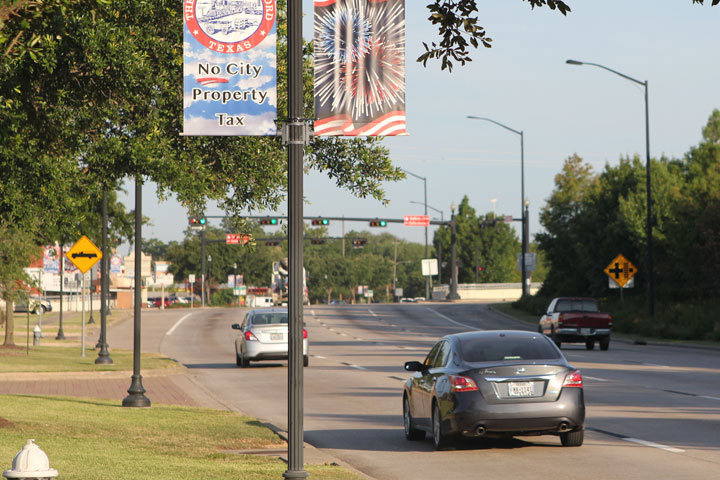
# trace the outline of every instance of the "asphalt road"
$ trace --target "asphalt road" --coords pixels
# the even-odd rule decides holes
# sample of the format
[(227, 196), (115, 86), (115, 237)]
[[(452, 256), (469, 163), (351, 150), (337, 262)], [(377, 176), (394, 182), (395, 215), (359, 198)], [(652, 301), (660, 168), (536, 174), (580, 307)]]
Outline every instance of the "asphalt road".
[[(479, 304), (443, 304), (424, 303), (395, 305), (306, 306), (305, 316), (310, 342), (310, 366), (304, 370), (304, 439), (375, 479), (488, 478), (536, 479), (720, 479), (720, 351), (651, 345), (641, 346), (612, 340), (609, 351), (586, 351), (583, 345), (563, 345), (563, 353), (584, 373), (587, 414), (585, 442), (581, 448), (564, 448), (556, 436), (520, 437), (509, 440), (480, 440), (460, 445), (455, 450), (435, 452), (430, 442), (406, 442), (402, 430), (401, 387), (408, 374), (402, 369), (406, 360), (422, 360), (434, 341), (445, 334), (469, 330), (506, 328), (535, 330), (534, 326), (508, 319)], [(236, 368), (233, 342), (236, 334), (229, 325), (240, 321), (245, 309), (199, 309), (143, 313), (143, 350), (161, 352), (182, 362), (196, 374), (199, 381), (231, 408), (282, 427), (287, 428), (287, 362), (259, 362), (246, 369)], [(110, 346), (131, 347), (131, 336), (117, 333)]]

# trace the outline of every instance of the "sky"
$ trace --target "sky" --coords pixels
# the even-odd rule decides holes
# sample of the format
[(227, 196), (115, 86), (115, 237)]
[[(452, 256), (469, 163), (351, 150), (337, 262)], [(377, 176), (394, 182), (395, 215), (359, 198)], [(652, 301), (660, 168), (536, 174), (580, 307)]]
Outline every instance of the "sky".
[[(554, 178), (561, 170), (564, 160), (576, 153), (600, 172), (606, 164), (616, 165), (621, 156), (645, 155), (645, 107), (643, 87), (597, 67), (566, 65), (567, 58), (600, 64), (641, 81), (648, 81), (650, 141), (650, 155), (680, 158), (701, 140), (701, 129), (714, 109), (720, 108), (720, 7), (693, 5), (691, 0), (566, 0), (573, 10), (566, 16), (546, 8), (532, 10), (529, 4), (520, 0), (478, 0), (479, 22), (493, 40), (493, 47), (473, 50), (471, 63), (456, 65), (451, 73), (441, 71), (439, 61), (425, 67), (415, 61), (423, 52), (422, 42), (437, 41), (437, 33), (427, 19), (426, 1), (406, 0), (406, 111), (409, 136), (387, 137), (384, 141), (394, 165), (427, 179), (428, 214), (433, 218), (450, 218), (450, 206), (466, 196), (478, 214), (494, 212), (519, 218), (523, 201), (521, 190), (520, 136), (488, 122), (468, 119), (467, 115), (490, 118), (524, 134), (525, 195), (530, 203), (530, 236), (542, 230), (538, 216), (554, 188)], [(359, 199), (339, 188), (325, 175), (315, 172), (304, 177), (305, 216), (400, 218), (424, 213), (423, 181), (411, 175), (401, 182), (383, 184), (389, 203), (388, 207), (373, 199)], [(181, 241), (187, 225), (187, 212), (175, 201), (158, 202), (152, 184), (143, 190), (143, 213), (154, 225), (144, 227), (142, 237)], [(424, 228), (390, 224), (386, 231), (408, 240), (424, 244)], [(312, 37), (312, 1), (303, 0), (303, 37)], [(119, 195), (129, 210), (134, 208), (133, 184), (126, 184), (127, 195)], [(345, 230), (371, 230), (366, 224), (345, 221)], [(328, 229), (331, 236), (342, 235), (342, 222), (333, 222)], [(208, 205), (206, 215), (224, 215), (217, 206)], [(250, 215), (270, 214), (274, 212), (246, 212)], [(430, 243), (435, 228), (430, 226)], [(276, 215), (287, 214), (283, 207)]]

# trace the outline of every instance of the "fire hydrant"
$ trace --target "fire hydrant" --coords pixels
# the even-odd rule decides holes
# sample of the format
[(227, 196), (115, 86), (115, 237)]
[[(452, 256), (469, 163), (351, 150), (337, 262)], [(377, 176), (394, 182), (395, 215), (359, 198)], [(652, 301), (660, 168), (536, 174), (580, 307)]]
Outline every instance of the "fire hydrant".
[(49, 460), (46, 454), (34, 443), (34, 439), (29, 439), (24, 447), (14, 457), (11, 470), (7, 470), (3, 472), (3, 477), (10, 479), (43, 480), (48, 480), (58, 476), (58, 470), (49, 467)]
[(33, 345), (36, 346), (40, 344), (40, 339), (43, 336), (42, 331), (39, 325), (36, 325), (33, 331)]

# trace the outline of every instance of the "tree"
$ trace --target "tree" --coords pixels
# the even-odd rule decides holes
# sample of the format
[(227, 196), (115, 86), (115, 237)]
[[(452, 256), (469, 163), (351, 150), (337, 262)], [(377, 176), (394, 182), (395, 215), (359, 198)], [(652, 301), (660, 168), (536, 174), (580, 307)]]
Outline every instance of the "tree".
[[(441, 39), (438, 43), (432, 41), (429, 47), (424, 41), (425, 52), (416, 60), (426, 65), (429, 59), (441, 59), (441, 69), (452, 70), (453, 62), (458, 62), (462, 65), (471, 60), (467, 47), (471, 45), (476, 49), (480, 44), (489, 49), (492, 45), (492, 39), (488, 37), (484, 28), (478, 24), (477, 9), (478, 0), (435, 0), (427, 6), (431, 14), (428, 19), (432, 24), (438, 26), (438, 34)], [(528, 2), (533, 9), (547, 5), (550, 9), (558, 11), (564, 15), (571, 11), (570, 6), (562, 0), (522, 0)], [(705, 0), (693, 0), (693, 4), (703, 4)], [(712, 0), (712, 6), (719, 4), (720, 0)]]

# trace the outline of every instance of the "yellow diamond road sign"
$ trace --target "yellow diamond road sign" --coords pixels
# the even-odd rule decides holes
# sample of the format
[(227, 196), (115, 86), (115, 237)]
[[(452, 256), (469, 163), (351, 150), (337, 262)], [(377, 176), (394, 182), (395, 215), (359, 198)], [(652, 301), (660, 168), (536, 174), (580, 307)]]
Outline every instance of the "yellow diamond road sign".
[(93, 265), (102, 258), (102, 252), (89, 238), (83, 235), (66, 254), (67, 258), (83, 273), (85, 273), (92, 268)]
[(633, 277), (637, 272), (637, 268), (620, 253), (603, 271), (621, 287), (624, 287)]

